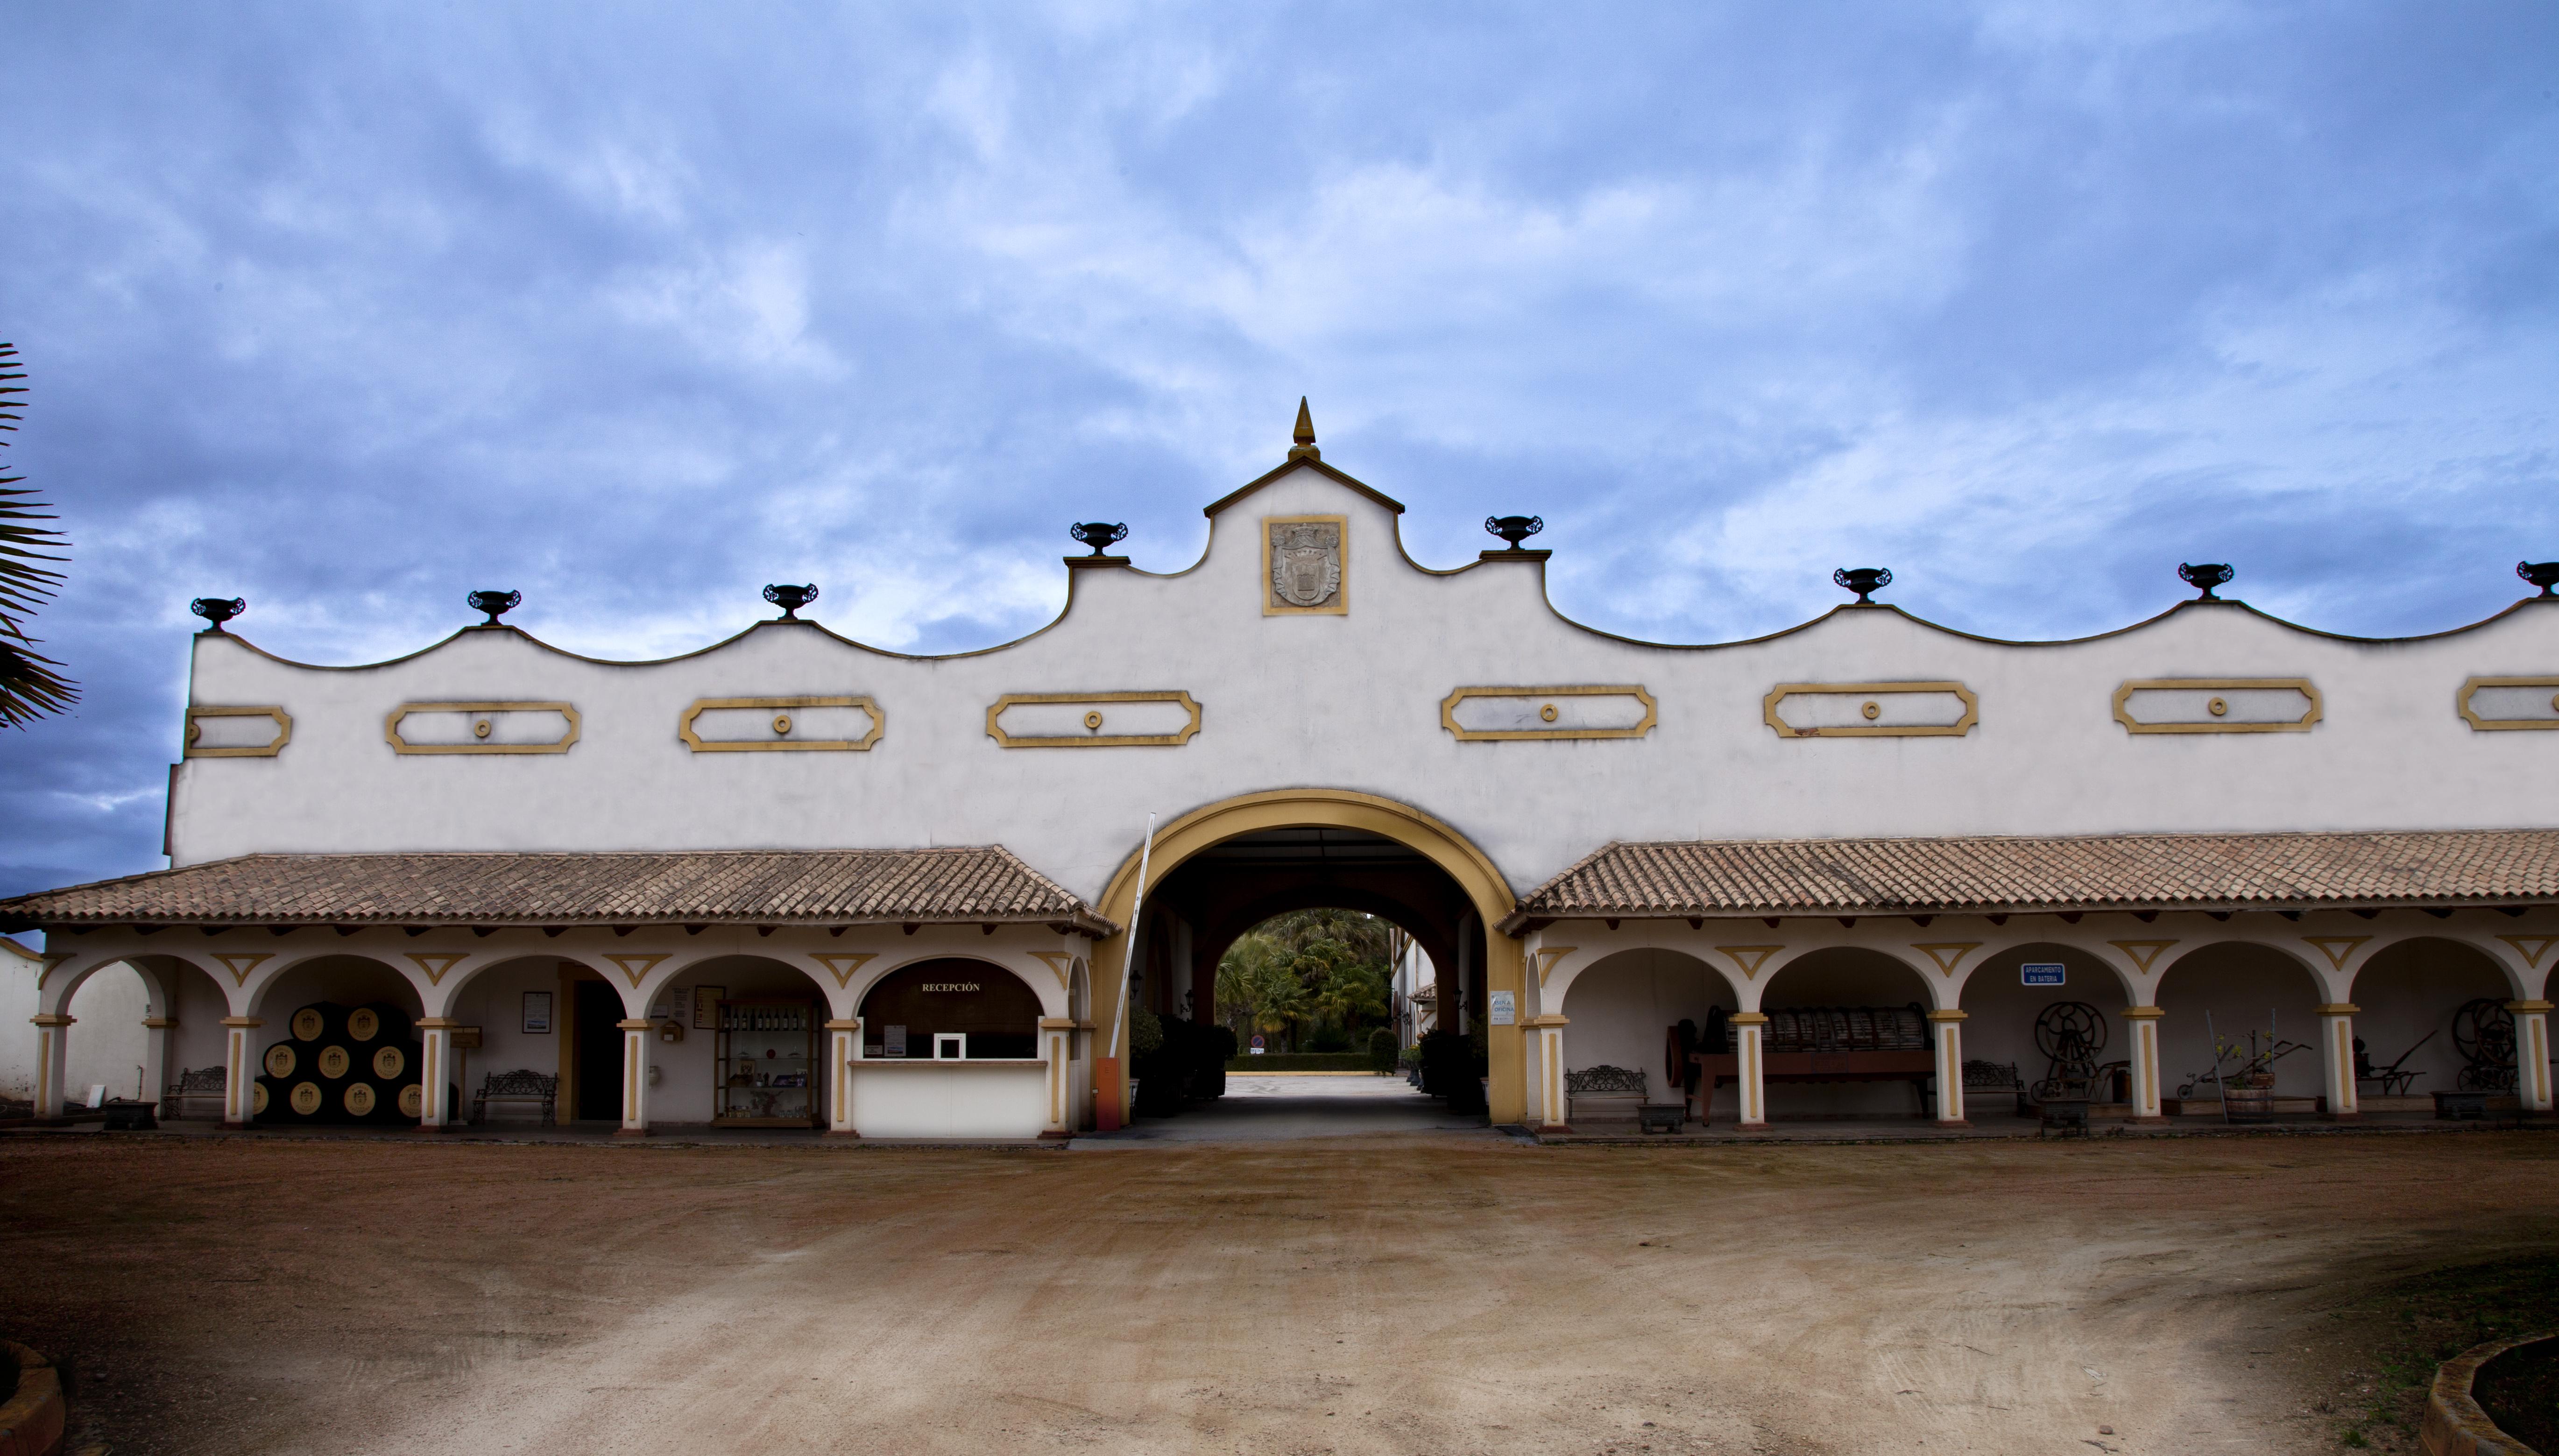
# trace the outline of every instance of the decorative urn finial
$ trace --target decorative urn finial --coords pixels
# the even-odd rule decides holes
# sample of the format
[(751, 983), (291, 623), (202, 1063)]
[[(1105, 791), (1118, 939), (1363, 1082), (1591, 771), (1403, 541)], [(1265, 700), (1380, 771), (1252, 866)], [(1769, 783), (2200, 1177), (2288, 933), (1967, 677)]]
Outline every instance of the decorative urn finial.
[(820, 589), (815, 583), (802, 585), (782, 584), (768, 584), (763, 590), (764, 600), (783, 608), (783, 616), (775, 621), (799, 622), (795, 612), (820, 597)]
[(1320, 460), (1320, 453), (1316, 446), (1316, 437), (1306, 396), (1302, 396), (1293, 434), (1294, 445), (1287, 453), (1287, 459), (1297, 459)]
[(189, 611), (209, 622), (208, 632), (219, 635), (224, 634), (224, 623), (243, 613), (247, 605), (243, 599), (199, 598), (191, 602)]
[(1893, 576), (1889, 568), (1840, 568), (1833, 573), (1834, 584), (1857, 594), (1856, 606), (1875, 605), (1870, 601), (1872, 593), (1891, 583)]
[(476, 627), (496, 627), (501, 625), (500, 618), (521, 603), (522, 595), (518, 590), (475, 590), (468, 594), (466, 601), (470, 609), (487, 614), (487, 620)]
[(1542, 517), (1531, 515), (1508, 515), (1504, 516), (1488, 516), (1484, 523), (1485, 531), (1505, 540), (1505, 549), (1516, 551), (1522, 549), (1522, 540), (1543, 531)]
[(2183, 562), (2179, 568), (2179, 576), (2186, 583), (2199, 589), (2198, 601), (2221, 601), (2215, 594), (2215, 589), (2233, 579), (2235, 572), (2231, 565), (2219, 563), (2187, 564)]
[(2559, 561), (2538, 563), (2519, 562), (2515, 568), (2517, 576), (2538, 588), (2538, 597), (2546, 599), (2559, 596)]
[(1090, 555), (1097, 558), (1106, 556), (1108, 546), (1126, 538), (1129, 530), (1126, 523), (1088, 521), (1070, 524), (1070, 534), (1073, 539), (1090, 547)]

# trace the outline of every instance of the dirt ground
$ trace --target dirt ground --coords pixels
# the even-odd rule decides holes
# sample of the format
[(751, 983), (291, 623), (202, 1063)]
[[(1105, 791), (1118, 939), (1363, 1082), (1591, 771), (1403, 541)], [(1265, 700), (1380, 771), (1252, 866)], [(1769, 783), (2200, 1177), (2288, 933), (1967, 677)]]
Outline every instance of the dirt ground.
[(542, 1145), (96, 1135), (0, 1141), (0, 1329), (64, 1359), (84, 1429), (119, 1453), (772, 1452), (1031, 1449), (1298, 1452), (2247, 1452), (2335, 1450), (2340, 1420), (2319, 1408), (2358, 1360), (2355, 1325), (2335, 1317), (2357, 1290), (2436, 1265), (2559, 1245), (2559, 1135), (2479, 1134), (1745, 1148), (1538, 1148), (1488, 1134), (1356, 1137), (1254, 1145), (1153, 1145), (1101, 1153)]

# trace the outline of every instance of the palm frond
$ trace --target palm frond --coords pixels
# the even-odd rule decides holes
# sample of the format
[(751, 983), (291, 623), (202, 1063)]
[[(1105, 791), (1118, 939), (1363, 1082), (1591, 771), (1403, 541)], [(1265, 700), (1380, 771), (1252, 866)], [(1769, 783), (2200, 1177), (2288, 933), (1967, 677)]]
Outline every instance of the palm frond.
[[(70, 557), (56, 552), (70, 544), (62, 530), (36, 523), (58, 519), (32, 490), (22, 489), (23, 476), (0, 476), (0, 724), (22, 727), (37, 717), (66, 710), (79, 699), (75, 684), (55, 670), (63, 664), (32, 651), (25, 621), (53, 597), (64, 574), (43, 563), (67, 562)], [(0, 431), (16, 432), (26, 388), (15, 346), (0, 341)]]
[(33, 652), (0, 640), (0, 724), (22, 728), (40, 716), (63, 712), (77, 702), (80, 696), (75, 683), (52, 670), (62, 664)]

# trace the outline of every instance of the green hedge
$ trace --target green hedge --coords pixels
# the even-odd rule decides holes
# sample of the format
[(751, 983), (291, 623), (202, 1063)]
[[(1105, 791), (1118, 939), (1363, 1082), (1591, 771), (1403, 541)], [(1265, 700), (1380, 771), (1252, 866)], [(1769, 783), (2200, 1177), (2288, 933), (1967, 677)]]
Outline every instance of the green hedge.
[(1240, 1055), (1226, 1063), (1229, 1074), (1261, 1072), (1365, 1072), (1373, 1070), (1369, 1054), (1360, 1052), (1271, 1054), (1260, 1056)]

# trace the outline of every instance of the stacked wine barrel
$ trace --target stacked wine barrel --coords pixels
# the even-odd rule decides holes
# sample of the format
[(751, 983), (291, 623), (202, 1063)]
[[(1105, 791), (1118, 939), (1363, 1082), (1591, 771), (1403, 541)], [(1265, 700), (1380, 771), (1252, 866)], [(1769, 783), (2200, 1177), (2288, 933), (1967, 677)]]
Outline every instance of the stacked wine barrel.
[(254, 1096), (254, 1115), (262, 1122), (280, 1125), (359, 1124), (392, 1125), (417, 1122), (423, 1106), (420, 1080), (421, 1050), (408, 1014), (385, 1002), (354, 1007), (323, 1001), (297, 1009), (287, 1021), (288, 1036), (264, 1051)]

